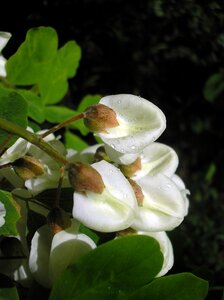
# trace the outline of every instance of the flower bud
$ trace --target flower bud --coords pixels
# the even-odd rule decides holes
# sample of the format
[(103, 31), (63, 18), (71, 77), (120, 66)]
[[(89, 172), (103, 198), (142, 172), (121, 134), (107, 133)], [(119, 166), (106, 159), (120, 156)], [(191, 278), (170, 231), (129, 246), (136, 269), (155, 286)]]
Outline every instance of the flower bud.
[(66, 229), (71, 226), (71, 221), (68, 214), (65, 211), (58, 207), (54, 207), (49, 213), (47, 217), (47, 222), (53, 234), (55, 234), (61, 231)]
[(103, 191), (105, 186), (101, 176), (94, 168), (87, 164), (82, 163), (78, 162), (79, 163), (72, 163), (68, 164), (67, 168), (68, 172), (68, 177), (71, 185), (77, 193), (78, 192), (83, 192), (90, 191), (101, 194)]
[(119, 165), (119, 167), (123, 174), (127, 177), (131, 177), (139, 170), (141, 170), (141, 160), (142, 159), (138, 158), (132, 163), (127, 165)]
[(137, 183), (137, 182), (131, 179), (128, 179), (128, 180), (132, 187), (134, 191), (138, 204), (138, 206), (142, 206), (143, 204), (144, 196), (141, 188)]
[(89, 128), (91, 131), (96, 132), (106, 133), (108, 128), (113, 128), (118, 126), (119, 124), (116, 117), (116, 113), (110, 108), (105, 105), (101, 104), (91, 106), (85, 110), (84, 115), (84, 122), (85, 126)]
[(42, 175), (44, 172), (44, 167), (42, 163), (37, 159), (31, 156), (27, 155), (23, 156), (25, 157), (20, 158), (13, 162), (13, 168), (19, 177), (20, 177), (24, 180), (27, 180), (32, 178), (38, 176)]

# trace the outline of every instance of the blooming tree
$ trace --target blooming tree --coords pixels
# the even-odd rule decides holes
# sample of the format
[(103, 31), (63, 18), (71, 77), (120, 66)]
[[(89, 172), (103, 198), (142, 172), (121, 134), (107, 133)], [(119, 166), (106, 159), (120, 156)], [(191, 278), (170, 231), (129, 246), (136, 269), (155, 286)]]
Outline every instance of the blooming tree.
[[(131, 299), (141, 294), (142, 299), (150, 298), (157, 289), (165, 293), (177, 294), (176, 299), (186, 299), (178, 296), (178, 284), (184, 284), (186, 297), (197, 291), (198, 299), (203, 299), (207, 289), (206, 282), (190, 273), (163, 276), (172, 268), (175, 259), (171, 242), (167, 233), (180, 225), (188, 213), (189, 202), (188, 198), (189, 192), (181, 178), (177, 175), (178, 155), (171, 147), (157, 141), (166, 127), (166, 118), (162, 111), (153, 103), (141, 97), (129, 94), (122, 94), (106, 96), (87, 96), (81, 102), (76, 111), (58, 104), (68, 90), (67, 80), (75, 75), (80, 57), (80, 47), (72, 40), (59, 49), (57, 35), (54, 29), (47, 27), (40, 27), (29, 30), (25, 40), (14, 55), (6, 61), (1, 55), (0, 112), (0, 188), (0, 273), (30, 290), (35, 282), (50, 290), (50, 299), (118, 299)], [(74, 132), (79, 132), (84, 136), (92, 131), (97, 143), (90, 146)], [(0, 52), (10, 37), (9, 33), (0, 32)], [(45, 121), (57, 124), (47, 129), (40, 125)], [(9, 295), (16, 293), (15, 287), (8, 291)], [(62, 137), (56, 133), (63, 128)], [(191, 282), (191, 291), (187, 284)], [(165, 280), (170, 283), (168, 288)]]

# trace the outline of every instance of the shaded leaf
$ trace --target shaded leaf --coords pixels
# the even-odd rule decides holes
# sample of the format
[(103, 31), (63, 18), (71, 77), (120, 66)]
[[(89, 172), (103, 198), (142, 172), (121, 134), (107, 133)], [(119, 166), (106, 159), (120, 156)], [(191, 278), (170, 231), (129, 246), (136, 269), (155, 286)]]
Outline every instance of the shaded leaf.
[(208, 290), (208, 282), (190, 273), (179, 273), (181, 274), (170, 275), (158, 278), (154, 280), (149, 284), (143, 287), (135, 292), (124, 299), (131, 300), (146, 300), (144, 299), (163, 300), (204, 300), (207, 294)]
[(0, 288), (0, 300), (19, 300), (19, 296), (16, 288), (14, 287), (10, 288)]
[[(17, 92), (0, 87), (0, 118), (2, 118), (12, 122), (26, 128), (27, 124), (27, 103), (23, 97), (17, 93)], [(8, 134), (9, 133), (4, 130), (0, 129), (0, 144), (7, 138)], [(13, 139), (14, 143), (15, 139)]]
[(0, 191), (0, 202), (2, 202), (5, 208), (6, 212), (5, 219), (5, 223), (0, 228), (0, 235), (14, 235), (14, 236), (18, 234), (16, 224), (18, 220), (19, 220), (21, 216), (19, 211), (19, 207), (15, 200), (13, 198), (11, 194), (11, 193), (1, 190)]
[(204, 89), (204, 96), (207, 101), (212, 102), (223, 92), (224, 92), (224, 75), (220, 73), (216, 73), (211, 76), (210, 76), (205, 84)]
[(65, 299), (69, 299), (84, 300), (89, 299), (93, 300), (108, 299), (116, 299), (117, 296), (131, 290), (135, 290), (141, 286), (151, 281), (160, 270), (163, 262), (163, 257), (158, 242), (151, 237), (134, 235), (136, 236), (128, 236), (116, 239), (107, 243), (103, 244), (83, 257), (78, 263), (68, 268), (54, 286), (50, 296), (50, 300)]

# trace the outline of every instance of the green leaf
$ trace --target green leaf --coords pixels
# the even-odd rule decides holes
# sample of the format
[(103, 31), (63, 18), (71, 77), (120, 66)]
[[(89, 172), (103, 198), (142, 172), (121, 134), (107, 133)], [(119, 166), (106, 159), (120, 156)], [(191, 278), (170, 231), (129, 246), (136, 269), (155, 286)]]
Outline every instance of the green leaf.
[(124, 299), (131, 300), (146, 300), (144, 299), (163, 300), (204, 300), (207, 294), (208, 290), (208, 282), (190, 273), (179, 273), (181, 274), (170, 275), (158, 278), (154, 280), (149, 284), (143, 287), (135, 292)]
[(207, 101), (212, 102), (222, 93), (224, 92), (224, 75), (220, 73), (216, 73), (209, 77), (205, 84), (203, 94), (204, 92), (204, 96)]
[(135, 235), (119, 238), (103, 244), (83, 257), (78, 263), (68, 268), (54, 286), (50, 296), (50, 300), (68, 299), (85, 300), (89, 299), (94, 300), (103, 300), (115, 299), (119, 294), (123, 294), (128, 291), (135, 290), (141, 286), (151, 281), (162, 267), (163, 257), (158, 242), (152, 238), (147, 236), (142, 236)]
[[(101, 96), (99, 95), (86, 95), (81, 101), (78, 107), (77, 112), (77, 113), (81, 113), (85, 111), (86, 108), (90, 106), (98, 103), (101, 98)], [(81, 132), (82, 135), (86, 135), (90, 132), (88, 128), (85, 126), (83, 120), (77, 120), (77, 121), (70, 124), (70, 127), (77, 129)]]
[(79, 232), (84, 234), (90, 237), (95, 243), (96, 244), (98, 243), (100, 238), (97, 234), (97, 233), (87, 227), (82, 224), (80, 224), (79, 231)]
[(19, 220), (21, 216), (19, 212), (19, 208), (17, 203), (16, 202), (13, 198), (11, 194), (11, 193), (1, 190), (0, 191), (0, 202), (2, 202), (5, 208), (6, 212), (5, 219), (5, 223), (0, 228), (0, 235), (14, 235), (14, 236), (18, 234), (16, 224), (18, 220)]
[(73, 77), (76, 73), (77, 68), (79, 64), (79, 61), (81, 57), (81, 52), (80, 47), (73, 41), (69, 41), (64, 47), (59, 49), (56, 59), (53, 61), (51, 66), (45, 74), (43, 74), (43, 77), (40, 83), (40, 91), (44, 102), (48, 104), (52, 104), (56, 103), (61, 100), (66, 93), (68, 89), (68, 85), (67, 78)]
[(21, 45), (15, 54), (9, 58), (6, 65), (7, 75), (7, 79), (12, 83), (16, 85), (36, 85), (38, 86), (43, 103), (50, 104), (56, 103), (62, 99), (68, 90), (68, 84), (67, 80), (75, 75), (79, 62), (81, 56), (81, 52), (80, 48), (75, 41), (70, 41), (58, 50), (58, 38), (57, 33), (52, 27), (39, 27), (35, 28), (31, 28), (27, 33), (25, 41)]
[[(0, 87), (0, 118), (2, 118), (17, 124), (23, 127), (27, 127), (27, 103), (23, 97), (17, 93), (17, 92)], [(1, 129), (0, 130), (0, 144), (7, 138), (8, 134), (7, 132)], [(15, 140), (14, 138), (13, 143)]]
[(10, 288), (0, 288), (0, 300), (19, 300), (19, 296), (16, 288), (14, 287)]
[(33, 93), (33, 92), (26, 90), (17, 90), (20, 95), (22, 95), (27, 102), (28, 108), (28, 116), (38, 123), (43, 123), (45, 119), (44, 111), (44, 107), (42, 103), (42, 99), (38, 96)]
[(86, 142), (76, 135), (70, 132), (71, 131), (66, 131), (65, 134), (65, 142), (66, 148), (71, 148), (76, 150), (77, 151), (81, 151), (85, 149), (85, 148), (89, 146)]
[(44, 109), (45, 116), (46, 120), (52, 123), (60, 123), (66, 121), (66, 120), (71, 118), (78, 114), (77, 112), (71, 109), (64, 106), (46, 106)]
[(32, 85), (40, 82), (43, 74), (48, 72), (49, 66), (53, 61), (57, 54), (58, 40), (56, 31), (50, 27), (39, 27), (35, 28), (31, 28), (27, 33), (25, 41), (22, 43), (15, 54), (9, 58), (6, 65), (7, 75), (7, 79), (12, 83), (18, 85)]

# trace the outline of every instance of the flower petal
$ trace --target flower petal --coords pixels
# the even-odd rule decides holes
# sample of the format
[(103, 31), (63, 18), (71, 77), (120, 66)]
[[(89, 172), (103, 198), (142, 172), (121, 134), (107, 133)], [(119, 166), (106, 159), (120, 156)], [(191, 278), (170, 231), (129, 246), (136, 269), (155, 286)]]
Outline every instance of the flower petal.
[(144, 196), (143, 206), (139, 207), (137, 213), (135, 220), (132, 225), (133, 229), (148, 231), (161, 231), (172, 230), (182, 222), (185, 214), (185, 205), (184, 200), (179, 190), (175, 184), (169, 178), (162, 174), (158, 174), (155, 176), (146, 176), (138, 181), (137, 182), (141, 188)]
[(30, 270), (37, 282), (46, 287), (50, 287), (51, 286), (48, 273), (49, 263), (49, 259), (51, 247), (51, 243), (53, 238), (53, 235), (50, 230), (48, 226), (49, 225), (44, 225), (37, 230), (32, 239), (31, 244), (31, 248), (29, 260), (29, 264)]
[(156, 140), (163, 132), (166, 126), (166, 120), (164, 114), (157, 106), (143, 98), (134, 95), (126, 94), (122, 94), (118, 95), (113, 95), (104, 97), (98, 102), (111, 108), (116, 114), (119, 126), (107, 129), (107, 133), (99, 133), (100, 138), (107, 144), (119, 152), (124, 153), (136, 153), (140, 152), (148, 145)]
[(146, 147), (142, 152), (140, 156), (141, 158), (141, 166), (142, 166), (141, 170), (138, 170), (133, 177), (134, 181), (148, 174), (153, 175), (157, 175), (155, 174), (161, 173), (169, 177), (173, 175), (175, 172), (177, 168), (179, 160), (177, 155), (175, 151), (170, 147), (164, 144), (160, 143), (152, 143), (152, 144)]
[(12, 34), (8, 32), (4, 32), (0, 31), (0, 53), (4, 47), (5, 47), (12, 35), (10, 35)]
[(73, 216), (85, 225), (95, 230), (103, 232), (111, 232), (125, 229), (132, 224), (137, 206), (137, 202), (132, 187), (128, 181), (120, 171), (119, 169), (105, 161), (101, 161), (92, 165), (101, 175), (105, 186), (103, 193), (99, 194), (91, 192), (87, 192), (86, 195), (78, 193), (74, 193), (74, 197)]
[(187, 189), (186, 188), (184, 182), (182, 180), (178, 175), (174, 174), (172, 177), (173, 182), (176, 184), (180, 191), (183, 197), (185, 205), (185, 217), (188, 213), (189, 209), (189, 202), (188, 195), (190, 195), (190, 191)]
[(6, 211), (3, 203), (1, 201), (0, 203), (0, 227), (4, 225), (5, 221), (4, 216), (5, 218), (6, 212)]
[[(79, 258), (87, 253), (96, 247), (95, 243), (85, 234), (78, 234), (76, 228), (74, 231), (71, 226), (69, 229), (63, 230), (58, 233), (54, 235), (54, 237), (52, 241), (50, 257), (49, 270), (49, 276), (52, 284), (56, 281), (62, 272), (70, 265), (75, 263)], [(74, 219), (72, 223), (76, 222)]]

